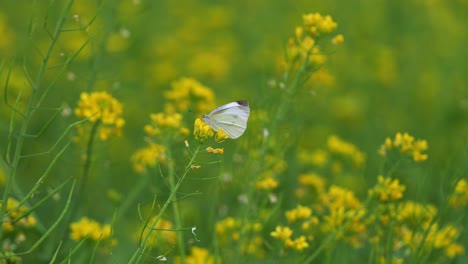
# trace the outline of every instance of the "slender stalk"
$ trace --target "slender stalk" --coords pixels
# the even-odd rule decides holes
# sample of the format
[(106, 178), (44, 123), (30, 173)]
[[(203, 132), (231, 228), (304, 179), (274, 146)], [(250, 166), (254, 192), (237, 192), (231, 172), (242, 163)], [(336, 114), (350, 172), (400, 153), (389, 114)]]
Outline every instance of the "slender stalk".
[[(71, 212), (67, 218), (67, 223), (74, 218), (77, 214), (83, 201), (86, 197), (85, 192), (91, 166), (92, 162), (92, 159), (94, 143), (98, 128), (101, 122), (99, 120), (94, 123), (90, 132), (89, 137), (87, 144), (85, 157), (85, 161), (83, 167), (83, 174), (82, 174), (78, 184), (77, 194), (74, 199), (71, 206)], [(64, 236), (66, 236), (66, 232), (64, 232)]]
[[(34, 83), (31, 83), (32, 92), (26, 110), (23, 121), (19, 130), (19, 134), (16, 140), (16, 144), (13, 153), (13, 160), (8, 164), (10, 169), (7, 173), (7, 179), (4, 193), (2, 198), (3, 202), (7, 201), (16, 177), (17, 170), (23, 148), (25, 137), (24, 137), (27, 133), (30, 121), (35, 111), (35, 106), (36, 97), (42, 86), (46, 70), (48, 66), (48, 61), (51, 57), (51, 56), (61, 32), (61, 30), (74, 0), (69, 0), (62, 11), (59, 20), (58, 20), (50, 43), (43, 59)], [(0, 209), (0, 218), (4, 218), (6, 206), (2, 206)], [(0, 241), (3, 241), (3, 228), (0, 228)]]
[(175, 185), (171, 190), (171, 193), (153, 222), (147, 227), (149, 231), (143, 237), (141, 241), (139, 246), (134, 253), (128, 263), (136, 263), (146, 248), (147, 241), (150, 237), (152, 231), (164, 213), (175, 198), (178, 190), (184, 181), (186, 177), (191, 169), (191, 167), (194, 163), (197, 156), (201, 149), (202, 145), (199, 144), (193, 153), (192, 157), (187, 165), (183, 174), (179, 179)]
[[(176, 185), (176, 177), (174, 167), (174, 163), (171, 148), (169, 147), (166, 152), (168, 164), (169, 173), (168, 175), (170, 187), (172, 191)], [(175, 192), (173, 199), (171, 199), (173, 210), (176, 229), (181, 229), (183, 225), (182, 220), (180, 214), (179, 206), (177, 202), (177, 195)], [(184, 232), (177, 232), (177, 241), (178, 245), (179, 255), (181, 259), (181, 263), (184, 264), (186, 263), (185, 255)], [(169, 143), (169, 139), (165, 142)], [(170, 146), (168, 143), (166, 146)]]

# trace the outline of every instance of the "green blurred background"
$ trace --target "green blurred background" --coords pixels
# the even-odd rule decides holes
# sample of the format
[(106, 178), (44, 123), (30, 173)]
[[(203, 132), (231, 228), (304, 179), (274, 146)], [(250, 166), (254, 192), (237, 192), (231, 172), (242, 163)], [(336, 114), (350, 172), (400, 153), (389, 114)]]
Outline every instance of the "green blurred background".
[[(101, 190), (114, 189), (124, 197), (139, 175), (132, 171), (130, 154), (145, 144), (143, 126), (148, 122), (150, 113), (162, 111), (165, 100), (163, 95), (172, 82), (182, 77), (193, 77), (214, 91), (219, 105), (238, 99), (249, 99), (253, 113), (258, 108), (274, 107), (277, 99), (268, 97), (273, 91), (269, 84), (273, 80), (279, 81), (282, 73), (279, 65), (289, 38), (305, 13), (318, 12), (331, 15), (338, 24), (337, 32), (344, 35), (345, 42), (329, 55), (323, 75), (309, 81), (298, 93), (290, 113), (291, 119), (305, 124), (296, 143), (307, 149), (323, 146), (329, 134), (336, 134), (359, 147), (368, 157), (363, 173), (365, 184), (372, 185), (382, 162), (376, 152), (386, 137), (405, 131), (429, 142), (429, 159), (423, 168), (410, 168), (401, 175), (407, 187), (407, 198), (438, 204), (442, 204), (455, 180), (468, 174), (468, 48), (468, 0), (443, 1), (439, 0), (285, 1), (151, 1), (147, 0), (105, 1), (80, 0), (75, 2), (66, 24), (70, 31), (64, 32), (51, 59), (51, 65), (64, 63), (64, 57), (76, 51), (85, 41), (90, 41), (57, 84), (34, 120), (30, 131), (38, 131), (53, 112), (49, 108), (61, 106), (70, 111), (75, 107), (81, 92), (107, 90), (124, 105), (125, 126), (123, 136), (97, 146), (89, 199), (94, 201), (89, 214), (96, 219), (109, 221), (115, 209)], [(52, 31), (64, 1), (41, 2), (43, 1), (0, 1), (0, 55), (11, 70), (9, 100), (14, 100), (21, 87), (26, 95), (29, 88), (22, 69), (25, 65), (33, 75), (41, 60), (41, 54), (50, 41), (47, 31)], [(76, 117), (65, 111), (45, 132), (40, 140), (28, 140), (25, 153), (35, 153), (47, 149)], [(67, 175), (81, 172), (80, 145), (61, 157), (61, 165), (55, 168), (51, 188)], [(25, 190), (33, 185), (51, 157), (46, 155), (24, 161), (20, 171)], [(0, 107), (0, 147), (4, 153), (10, 112), (3, 102)], [(236, 203), (236, 190), (219, 199), (220, 204)], [(203, 182), (203, 186), (192, 185), (207, 191), (200, 204), (206, 206), (212, 184)], [(150, 203), (160, 187), (155, 187), (153, 194), (141, 196), (141, 203)], [(231, 165), (232, 151), (223, 157), (226, 168)], [(192, 125), (195, 113), (186, 113), (188, 126)], [(364, 182), (353, 183), (349, 180), (354, 189), (365, 190), (368, 186), (356, 186)], [(203, 221), (203, 212), (190, 212), (199, 219), (193, 222)], [(225, 149), (235, 149), (237, 142), (227, 142)], [(46, 74), (50, 81), (56, 73), (53, 67)], [(134, 209), (130, 221), (139, 222)], [(4, 90), (5, 74), (4, 70), (0, 76)], [(255, 137), (248, 129), (244, 137)], [(49, 210), (52, 220), (57, 213)], [(63, 206), (57, 203), (57, 210)]]

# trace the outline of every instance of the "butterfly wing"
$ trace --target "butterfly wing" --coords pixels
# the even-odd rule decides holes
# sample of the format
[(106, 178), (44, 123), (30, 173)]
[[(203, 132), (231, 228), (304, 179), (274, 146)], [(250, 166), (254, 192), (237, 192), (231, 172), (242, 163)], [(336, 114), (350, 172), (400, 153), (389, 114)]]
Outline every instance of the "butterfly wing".
[(250, 113), (250, 109), (247, 101), (236, 101), (219, 107), (214, 110), (207, 116), (209, 118), (204, 118), (207, 123), (215, 130), (223, 129), (224, 131), (230, 138), (235, 139), (239, 137), (243, 134), (247, 127), (247, 121)]

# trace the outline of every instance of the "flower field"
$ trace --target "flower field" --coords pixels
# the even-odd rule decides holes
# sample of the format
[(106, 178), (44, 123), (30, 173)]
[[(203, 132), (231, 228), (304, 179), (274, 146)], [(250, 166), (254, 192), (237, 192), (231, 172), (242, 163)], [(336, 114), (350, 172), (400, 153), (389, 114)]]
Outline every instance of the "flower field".
[(468, 51), (468, 1), (407, 0), (383, 1), (234, 1), (68, 0), (28, 1), (0, 1), (0, 188), (1, 242), (0, 263), (354, 263), (466, 263), (468, 210)]

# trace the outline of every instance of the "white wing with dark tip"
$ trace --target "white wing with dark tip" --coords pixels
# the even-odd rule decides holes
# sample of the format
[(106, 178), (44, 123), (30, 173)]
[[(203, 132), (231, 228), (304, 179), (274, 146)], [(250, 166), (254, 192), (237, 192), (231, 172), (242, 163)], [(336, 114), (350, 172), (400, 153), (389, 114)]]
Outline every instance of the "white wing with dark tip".
[(206, 123), (216, 131), (223, 129), (224, 131), (230, 138), (235, 139), (239, 137), (243, 134), (247, 127), (247, 122), (250, 112), (249, 105), (247, 101), (242, 100), (240, 101), (232, 102), (225, 105), (220, 106), (207, 115), (205, 115), (202, 117)]

